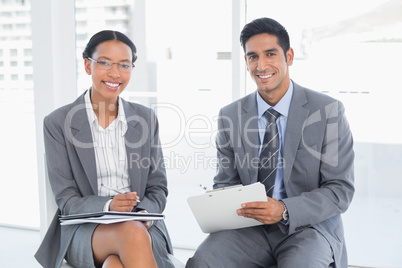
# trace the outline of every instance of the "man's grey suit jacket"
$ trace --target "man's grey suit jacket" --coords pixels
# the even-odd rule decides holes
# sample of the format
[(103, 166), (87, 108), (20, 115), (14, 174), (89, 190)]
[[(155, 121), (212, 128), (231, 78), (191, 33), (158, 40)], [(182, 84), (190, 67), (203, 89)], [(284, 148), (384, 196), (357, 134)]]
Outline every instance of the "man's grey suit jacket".
[[(39, 263), (46, 268), (60, 267), (73, 235), (79, 225), (60, 226), (58, 216), (61, 214), (65, 215), (98, 211), (102, 211), (105, 204), (111, 197), (98, 196), (98, 191), (96, 165), (91, 130), (88, 122), (84, 98), (84, 93), (74, 102), (58, 109), (44, 118), (44, 130), (45, 148), (49, 179), (56, 201), (58, 209), (42, 243), (35, 256)], [(141, 198), (141, 202), (137, 208), (144, 209), (149, 212), (162, 213), (165, 208), (167, 193), (168, 195), (166, 174), (163, 164), (163, 157), (160, 143), (156, 116), (152, 110), (141, 105), (122, 100), (128, 127), (125, 137), (128, 162), (128, 168), (132, 191), (136, 191)], [(164, 221), (155, 221), (154, 225), (149, 230), (150, 232), (158, 230), (164, 233), (169, 253), (173, 251)]]
[[(285, 136), (282, 162), (284, 184), (288, 198), (283, 200), (289, 212), (289, 225), (277, 223), (282, 232), (289, 235), (307, 228), (314, 228), (326, 237), (333, 250), (336, 267), (347, 267), (347, 259), (342, 220), (340, 214), (346, 211), (352, 199), (354, 192), (354, 177), (353, 164), (354, 160), (353, 141), (342, 103), (328, 96), (302, 87), (293, 82), (294, 90), (289, 111)], [(258, 151), (259, 145), (257, 115), (256, 92), (255, 92), (221, 109), (218, 124), (217, 144), (218, 154), (218, 170), (214, 180), (214, 187), (217, 188), (240, 183), (244, 185), (257, 182), (258, 172)]]

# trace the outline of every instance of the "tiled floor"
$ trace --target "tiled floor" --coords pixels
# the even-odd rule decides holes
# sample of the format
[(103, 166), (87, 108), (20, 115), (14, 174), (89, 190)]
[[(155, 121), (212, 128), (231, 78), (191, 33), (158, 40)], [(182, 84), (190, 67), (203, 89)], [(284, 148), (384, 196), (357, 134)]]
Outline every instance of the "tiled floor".
[[(0, 268), (39, 268), (41, 267), (33, 257), (40, 243), (40, 236), (39, 231), (0, 226)], [(181, 249), (175, 249), (175, 257), (184, 263), (193, 255), (194, 251)]]
[(0, 267), (21, 268), (25, 268), (27, 267), (32, 268), (41, 267), (36, 261), (33, 256), (40, 242), (40, 236), (39, 231), (5, 227), (0, 226)]

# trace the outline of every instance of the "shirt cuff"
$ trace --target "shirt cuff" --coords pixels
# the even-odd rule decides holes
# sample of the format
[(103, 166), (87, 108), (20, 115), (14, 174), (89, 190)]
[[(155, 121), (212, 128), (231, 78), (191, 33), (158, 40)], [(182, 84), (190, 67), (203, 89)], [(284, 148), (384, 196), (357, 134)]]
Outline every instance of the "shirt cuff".
[(109, 206), (113, 199), (111, 199), (107, 201), (104, 206), (103, 211), (104, 212), (108, 212), (109, 210)]

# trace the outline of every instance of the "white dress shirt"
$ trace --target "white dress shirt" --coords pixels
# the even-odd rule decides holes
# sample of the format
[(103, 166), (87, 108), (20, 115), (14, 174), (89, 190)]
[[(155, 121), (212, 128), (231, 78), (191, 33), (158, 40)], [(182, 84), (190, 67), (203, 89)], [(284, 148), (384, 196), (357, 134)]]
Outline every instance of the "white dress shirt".
[[(97, 174), (98, 190), (98, 195), (103, 196), (113, 196), (118, 194), (118, 192), (130, 192), (130, 181), (128, 171), (128, 164), (124, 136), (127, 130), (127, 124), (125, 114), (120, 97), (118, 100), (118, 114), (116, 119), (105, 129), (101, 127), (93, 109), (90, 97), (90, 91), (89, 89), (85, 95), (85, 102), (88, 118), (93, 140)], [(111, 200), (105, 204), (105, 210), (107, 211)], [(101, 103), (99, 109), (106, 109), (101, 106)], [(110, 189), (118, 191), (116, 192)]]

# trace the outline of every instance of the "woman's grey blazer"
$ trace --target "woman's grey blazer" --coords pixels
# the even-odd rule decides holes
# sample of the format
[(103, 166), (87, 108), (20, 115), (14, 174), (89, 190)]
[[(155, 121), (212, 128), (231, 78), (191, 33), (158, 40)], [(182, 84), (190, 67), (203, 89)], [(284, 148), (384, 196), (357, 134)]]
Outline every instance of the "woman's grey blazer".
[[(54, 111), (44, 118), (44, 134), (46, 158), (50, 183), (59, 209), (56, 213), (50, 226), (35, 256), (39, 263), (44, 267), (60, 267), (74, 233), (79, 225), (60, 226), (58, 216), (61, 214), (65, 215), (98, 211), (102, 211), (105, 204), (111, 197), (98, 196), (98, 191), (96, 165), (91, 130), (88, 122), (84, 97), (85, 92), (75, 101)], [(153, 111), (147, 107), (122, 100), (128, 127), (125, 137), (128, 162), (128, 169), (132, 191), (136, 191), (141, 198), (141, 202), (137, 208), (156, 213), (162, 213), (165, 208), (168, 191), (166, 175), (160, 143), (157, 118)], [(164, 234), (169, 254), (173, 251), (166, 227), (163, 221), (155, 221), (154, 225), (150, 230), (158, 229)]]

